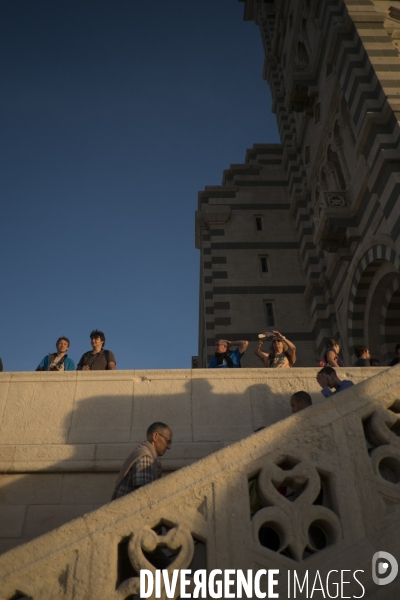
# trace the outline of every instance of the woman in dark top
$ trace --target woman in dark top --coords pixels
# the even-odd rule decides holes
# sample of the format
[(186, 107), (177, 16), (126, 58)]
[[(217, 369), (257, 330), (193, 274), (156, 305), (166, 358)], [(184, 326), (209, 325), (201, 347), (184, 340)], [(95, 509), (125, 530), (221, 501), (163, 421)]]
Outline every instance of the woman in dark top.
[(327, 366), (330, 366), (334, 368), (339, 367), (345, 367), (344, 362), (339, 355), (340, 350), (340, 346), (334, 338), (330, 338), (327, 343), (327, 347), (325, 351), (323, 360), (325, 361)]

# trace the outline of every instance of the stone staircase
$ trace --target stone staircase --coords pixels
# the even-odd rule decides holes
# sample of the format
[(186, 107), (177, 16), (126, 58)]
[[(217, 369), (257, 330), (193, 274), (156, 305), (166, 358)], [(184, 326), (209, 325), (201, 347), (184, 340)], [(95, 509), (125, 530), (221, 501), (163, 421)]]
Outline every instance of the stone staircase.
[[(400, 368), (394, 367), (358, 384), (334, 397), (278, 422), (156, 482), (0, 556), (0, 600), (118, 600), (127, 600), (139, 593), (139, 569), (154, 569), (149, 555), (158, 545), (173, 552), (169, 569), (253, 569), (279, 569), (277, 592), (280, 598), (327, 598), (327, 584), (331, 597), (358, 597), (388, 600), (397, 600), (400, 594), (400, 576), (388, 585), (376, 585), (372, 579), (371, 559), (376, 552), (385, 551), (400, 559)], [(255, 479), (262, 508), (250, 516), (249, 480)], [(308, 593), (288, 591), (288, 573), (293, 584), (294, 571), (302, 583), (308, 577)], [(343, 592), (336, 596), (334, 584), (341, 576)], [(293, 492), (285, 496), (276, 489), (281, 485)]]

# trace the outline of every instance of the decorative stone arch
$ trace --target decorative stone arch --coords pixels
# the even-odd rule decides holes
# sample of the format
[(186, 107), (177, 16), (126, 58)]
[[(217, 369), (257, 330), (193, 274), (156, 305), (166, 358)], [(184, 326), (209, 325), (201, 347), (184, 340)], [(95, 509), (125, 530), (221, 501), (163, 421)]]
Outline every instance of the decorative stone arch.
[(380, 332), (385, 341), (385, 345), (384, 349), (383, 358), (385, 364), (393, 357), (394, 351), (394, 346), (400, 342), (400, 276), (396, 275), (392, 280), (386, 292), (384, 301), (382, 306), (381, 323)]
[(369, 347), (372, 355), (381, 361), (382, 366), (386, 365), (389, 357), (393, 354), (393, 346), (400, 341), (400, 279), (399, 274), (400, 258), (394, 249), (384, 243), (377, 243), (366, 251), (359, 262), (352, 281), (348, 307), (348, 340), (351, 363), (356, 362), (355, 347), (359, 345), (365, 345)]

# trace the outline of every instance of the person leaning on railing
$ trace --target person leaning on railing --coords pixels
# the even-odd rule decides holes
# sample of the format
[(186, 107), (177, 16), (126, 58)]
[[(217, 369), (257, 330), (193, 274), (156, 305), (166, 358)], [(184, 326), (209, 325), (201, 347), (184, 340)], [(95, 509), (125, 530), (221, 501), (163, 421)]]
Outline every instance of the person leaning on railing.
[(339, 355), (340, 350), (340, 346), (338, 342), (333, 338), (328, 339), (326, 347), (320, 361), (317, 366), (330, 366), (334, 368), (341, 367), (345, 366), (343, 359)]
[[(207, 368), (240, 368), (241, 366), (240, 360), (248, 346), (248, 340), (229, 341), (220, 339), (215, 344), (215, 355), (211, 360)], [(237, 346), (236, 350), (229, 350), (230, 346)]]
[(365, 346), (361, 345), (359, 345), (355, 347), (355, 353), (357, 357), (357, 361), (355, 362), (353, 366), (356, 367), (367, 367), (371, 366), (371, 362), (370, 361), (371, 357), (369, 349)]
[[(293, 343), (280, 333), (277, 331), (273, 331), (272, 334), (265, 332), (265, 338), (261, 338), (259, 341), (254, 354), (259, 357), (265, 368), (292, 368), (296, 360), (296, 347)], [(270, 336), (273, 335), (272, 343), (270, 349), (270, 353), (262, 352), (261, 349), (266, 337)]]
[(105, 340), (106, 340), (104, 333), (96, 329), (91, 332), (90, 335), (92, 350), (83, 354), (77, 366), (77, 370), (87, 371), (90, 370), (116, 370), (116, 360), (112, 351), (104, 349)]
[(355, 384), (350, 380), (340, 380), (337, 375), (335, 370), (329, 366), (325, 366), (318, 372), (316, 377), (317, 381), (321, 388), (321, 393), (327, 398), (332, 396), (353, 386)]
[(64, 336), (57, 339), (56, 346), (57, 352), (46, 355), (42, 360), (36, 370), (37, 371), (68, 371), (75, 370), (75, 364), (72, 359), (68, 357), (67, 353), (70, 343), (69, 339)]

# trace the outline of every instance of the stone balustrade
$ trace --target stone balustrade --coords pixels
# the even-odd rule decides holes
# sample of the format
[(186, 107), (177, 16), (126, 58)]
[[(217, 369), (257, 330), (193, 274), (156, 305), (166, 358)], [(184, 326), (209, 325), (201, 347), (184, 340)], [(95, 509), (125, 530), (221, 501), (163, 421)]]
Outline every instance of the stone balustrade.
[[(400, 521), (400, 441), (397, 435), (400, 410), (400, 367), (371, 371), (376, 375), (330, 399), (322, 401), (296, 415), (288, 416), (288, 396), (297, 389), (309, 389), (316, 397), (315, 368), (277, 373), (251, 370), (231, 373), (177, 372), (177, 382), (173, 384), (174, 372), (111, 374), (119, 392), (131, 407), (128, 430), (131, 437), (120, 442), (125, 444), (142, 439), (133, 432), (138, 423), (131, 415), (140, 414), (142, 427), (156, 409), (158, 417), (176, 425), (176, 439), (183, 444), (207, 442), (205, 418), (210, 420), (209, 442), (230, 445), (122, 499), (102, 507), (3, 555), (0, 559), (0, 600), (26, 597), (40, 600), (126, 599), (138, 591), (138, 571), (143, 568), (153, 569), (148, 551), (157, 546), (168, 547), (176, 553), (169, 568), (280, 569), (279, 597), (287, 598), (287, 572), (296, 570), (300, 577), (319, 571), (323, 580), (329, 570), (363, 570), (358, 574), (367, 598), (397, 599), (400, 590), (399, 577), (383, 591), (372, 582), (371, 565), (372, 555), (381, 549), (400, 557), (398, 528)], [(100, 375), (71, 374), (70, 404), (64, 395), (63, 410), (56, 409), (56, 393), (61, 395), (62, 385), (55, 379), (44, 382), (42, 374), (7, 376), (8, 393), (2, 395), (2, 428), (9, 423), (11, 397), (23, 408), (18, 432), (29, 432), (28, 418), (33, 418), (32, 436), (26, 441), (39, 448), (40, 425), (46, 433), (46, 423), (33, 408), (40, 395), (34, 391), (53, 385), (55, 395), (42, 395), (41, 403), (47, 397), (51, 442), (62, 447), (83, 443), (84, 425), (88, 425), (89, 445), (112, 444), (117, 431), (124, 429), (116, 411), (110, 409), (110, 437), (104, 436), (108, 426), (99, 427), (93, 399), (98, 399), (101, 417), (112, 398), (110, 381)], [(169, 404), (162, 392), (151, 394), (151, 379), (157, 382), (152, 390), (179, 390), (191, 408), (187, 412), (191, 427), (186, 429), (181, 414), (183, 398)], [(256, 479), (262, 509), (250, 517), (249, 480)], [(264, 430), (234, 443), (234, 439), (249, 433), (269, 415), (270, 423)], [(361, 587), (349, 576), (345, 594), (361, 596)], [(342, 369), (346, 376), (365, 378), (370, 369)], [(13, 377), (22, 392), (23, 377), (31, 378), (24, 394), (12, 394)], [(84, 406), (81, 425), (74, 419), (81, 402)], [(9, 432), (6, 442), (16, 451), (19, 445)], [(276, 491), (282, 485), (293, 491), (292, 498)], [(266, 541), (260, 544), (260, 528), (266, 532)], [(201, 397), (205, 405), (201, 415)]]

